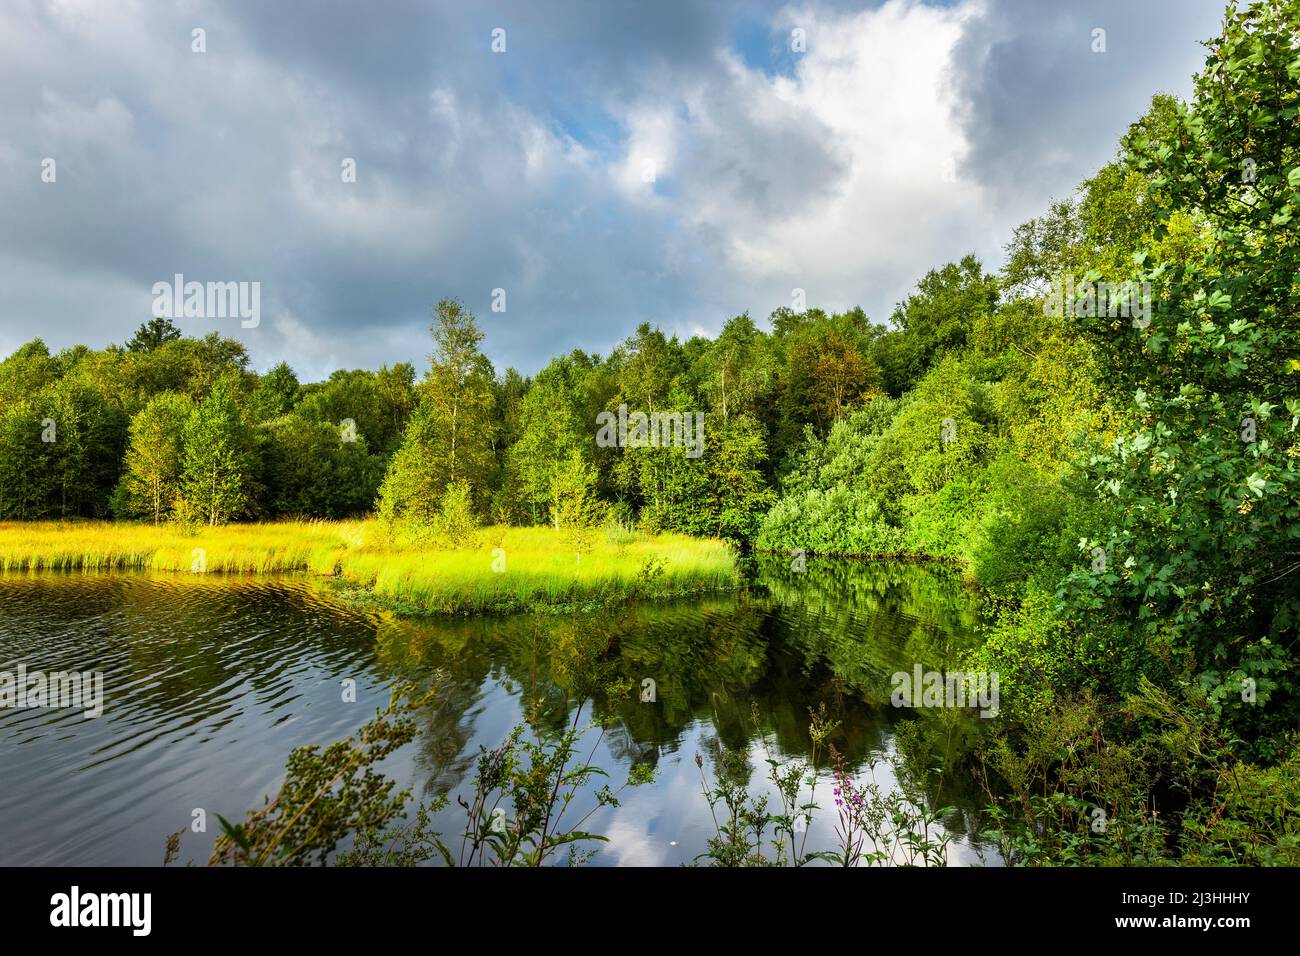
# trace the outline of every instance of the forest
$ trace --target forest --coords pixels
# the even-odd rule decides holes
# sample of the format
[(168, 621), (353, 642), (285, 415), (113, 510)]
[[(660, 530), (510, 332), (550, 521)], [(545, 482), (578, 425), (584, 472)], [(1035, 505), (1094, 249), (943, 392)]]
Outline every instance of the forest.
[[(475, 526), (542, 526), (564, 533), (600, 525), (728, 540), (743, 552), (945, 559), (959, 565), (984, 596), (984, 639), (968, 666), (1000, 674), (1005, 720), (983, 750), (1008, 815), (1024, 821), (1019, 850), (1061, 863), (1300, 863), (1297, 631), (1300, 606), (1300, 17), (1293, 6), (1266, 4), (1228, 13), (1188, 102), (1158, 94), (1121, 140), (1113, 161), (1009, 235), (1000, 267), (967, 255), (927, 271), (888, 317), (781, 306), (764, 319), (737, 314), (713, 337), (678, 338), (643, 323), (606, 356), (575, 349), (527, 376), (489, 361), (490, 330), (454, 297), (433, 307), (428, 370), (403, 363), (303, 383), (287, 363), (258, 374), (245, 346), (216, 332), (188, 334), (169, 319), (152, 318), (121, 345), (52, 351), (37, 337), (0, 362), (0, 521), (99, 519), (194, 528), (281, 519), (369, 517), (438, 549)], [(703, 414), (702, 455), (683, 442), (597, 442), (600, 422), (624, 412)], [(1086, 795), (1120, 821), (1103, 839), (1080, 824)], [(1104, 292), (1119, 287), (1150, 290), (1140, 317)]]

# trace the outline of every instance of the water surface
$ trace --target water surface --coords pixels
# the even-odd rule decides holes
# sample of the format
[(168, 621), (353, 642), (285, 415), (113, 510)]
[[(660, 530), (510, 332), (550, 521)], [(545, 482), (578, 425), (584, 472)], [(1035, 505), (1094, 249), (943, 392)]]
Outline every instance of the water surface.
[[(719, 746), (749, 751), (753, 794), (772, 793), (765, 760), (809, 757), (808, 710), (821, 707), (840, 725), (831, 742), (864, 774), (873, 761), (876, 780), (894, 785), (881, 756), (894, 751), (900, 721), (920, 722), (921, 764), (957, 755), (980, 730), (980, 721), (964, 713), (896, 710), (888, 705), (889, 674), (921, 662), (927, 669), (953, 665), (974, 639), (975, 601), (951, 568), (883, 563), (812, 561), (797, 575), (782, 561), (763, 559), (754, 571), (757, 586), (744, 592), (584, 615), (526, 615), (418, 622), (342, 606), (321, 581), (136, 574), (0, 575), (0, 670), (100, 670), (104, 673), (105, 710), (96, 720), (70, 709), (0, 709), (0, 864), (157, 865), (168, 834), (188, 826), (197, 808), (207, 812), (208, 833), (186, 833), (181, 859), (207, 860), (219, 814), (236, 820), (276, 790), (292, 747), (347, 737), (387, 702), (389, 688), (399, 677), (439, 688), (433, 704), (419, 712), (420, 736), (384, 764), (384, 770), (421, 800), (442, 792), (468, 794), (480, 746), (496, 746), (521, 719), (533, 691), (550, 701), (553, 720), (564, 720), (571, 705), (551, 682), (548, 648), (567, 634), (597, 630), (610, 638), (618, 671), (638, 689), (647, 678), (655, 681), (655, 700), (597, 698), (585, 711), (615, 718), (596, 744), (594, 759), (618, 785), (635, 762), (656, 767), (656, 782), (625, 792), (620, 808), (599, 808), (582, 828), (609, 837), (592, 858), (594, 864), (676, 865), (693, 861), (714, 831), (694, 755), (712, 772)], [(958, 807), (943, 823), (958, 838), (950, 849), (951, 863), (996, 862), (972, 836), (979, 797), (970, 781), (953, 772), (932, 782), (942, 805)], [(809, 830), (809, 848), (830, 846), (834, 813), (822, 812)], [(454, 803), (437, 818), (444, 835), (461, 833), (464, 813)], [(343, 700), (347, 679), (356, 682), (356, 702)]]

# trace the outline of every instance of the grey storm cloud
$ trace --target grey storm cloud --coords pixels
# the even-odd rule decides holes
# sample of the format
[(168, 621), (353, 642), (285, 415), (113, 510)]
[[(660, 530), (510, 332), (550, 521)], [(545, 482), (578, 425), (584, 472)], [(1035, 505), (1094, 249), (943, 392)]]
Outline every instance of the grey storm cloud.
[[(1059, 4), (1028, 0), (987, 0), (984, 15), (973, 18), (954, 54), (953, 77), (970, 146), (968, 170), (1003, 202), (1024, 209), (1026, 202), (1040, 204), (1044, 193), (1063, 194), (1114, 156), (1120, 135), (1143, 113), (1154, 94), (1164, 92), (1187, 96), (1192, 74), (1203, 66), (1205, 50), (1199, 43), (1214, 34), (1225, 7), (1222, 0), (1091, 0), (1085, 3)], [(1094, 52), (1094, 30), (1103, 30), (1104, 52)]]
[[(1218, 5), (1202, 3), (1040, 5), (988, 2), (936, 8), (905, 0), (881, 4), (587, 3), (98, 3), (91, 0), (16, 0), (0, 10), (0, 354), (39, 334), (54, 347), (124, 341), (149, 314), (154, 283), (182, 272), (188, 280), (261, 281), (263, 322), (256, 330), (220, 320), (181, 320), (197, 335), (215, 329), (244, 341), (259, 369), (287, 359), (307, 379), (338, 369), (407, 360), (423, 367), (430, 309), (441, 296), (456, 295), (479, 315), (493, 362), (532, 372), (554, 353), (576, 347), (605, 352), (645, 320), (682, 335), (714, 331), (742, 309), (758, 317), (788, 302), (792, 286), (807, 286), (810, 305), (863, 305), (879, 319), (924, 271), (973, 248), (992, 261), (1017, 217), (1035, 213), (1110, 157), (1118, 135), (1157, 90), (1182, 91), (1218, 18)], [(946, 76), (955, 110), (952, 121), (908, 87), (854, 88), (875, 55), (908, 56), (933, 57), (925, 75)], [(963, 194), (945, 190), (892, 124), (921, 113), (916, 132), (937, 144), (964, 139)], [(781, 57), (791, 25), (808, 24), (808, 58)], [(901, 44), (939, 25), (956, 41), (912, 51)], [(1088, 30), (1106, 27), (1109, 52), (1089, 58)], [(42, 183), (39, 164), (56, 159), (57, 183)], [(507, 52), (491, 53), (491, 31), (505, 29)], [(495, 288), (507, 290), (507, 312), (490, 311)], [(206, 30), (206, 53), (190, 50), (194, 28)], [(356, 183), (342, 182), (341, 163), (356, 160)]]

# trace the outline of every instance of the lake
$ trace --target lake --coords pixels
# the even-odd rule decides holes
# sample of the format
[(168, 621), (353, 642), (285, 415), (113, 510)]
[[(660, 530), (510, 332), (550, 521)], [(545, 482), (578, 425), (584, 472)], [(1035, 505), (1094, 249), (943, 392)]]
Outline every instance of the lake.
[[(751, 586), (736, 593), (588, 613), (412, 621), (339, 603), (326, 582), (306, 577), (248, 578), (189, 575), (44, 573), (0, 575), (0, 671), (98, 670), (104, 674), (104, 712), (94, 720), (73, 709), (0, 708), (0, 865), (159, 865), (168, 834), (188, 826), (199, 808), (207, 815), (207, 833), (186, 832), (180, 860), (206, 861), (222, 815), (235, 821), (276, 791), (291, 748), (346, 738), (387, 703), (389, 687), (399, 678), (438, 687), (434, 703), (418, 711), (419, 737), (382, 764), (385, 772), (420, 800), (445, 791), (468, 795), (480, 746), (496, 746), (522, 718), (532, 686), (549, 687), (548, 664), (533, 649), (567, 628), (599, 629), (610, 635), (618, 669), (637, 689), (625, 699), (592, 701), (595, 713), (614, 718), (592, 755), (617, 786), (636, 762), (656, 767), (655, 782), (625, 791), (621, 807), (599, 807), (582, 827), (610, 841), (592, 845), (594, 865), (677, 865), (694, 861), (715, 831), (694, 755), (712, 772), (719, 746), (750, 753), (750, 792), (777, 800), (764, 761), (807, 759), (809, 710), (823, 706), (839, 726), (831, 740), (854, 769), (896, 787), (889, 765), (878, 760), (897, 751), (901, 723), (916, 725), (907, 754), (917, 766), (955, 759), (983, 730), (976, 711), (890, 707), (891, 673), (952, 667), (976, 639), (977, 599), (954, 570), (940, 565), (810, 559), (799, 574), (783, 559), (763, 557), (746, 563)], [(981, 795), (973, 781), (954, 771), (926, 785), (948, 807), (949, 863), (998, 865), (996, 852), (976, 839)], [(809, 848), (835, 843), (829, 770), (819, 772), (819, 811), (807, 833)], [(435, 818), (445, 836), (460, 834), (465, 815), (454, 801)], [(345, 700), (348, 680), (355, 681), (355, 703)], [(653, 700), (643, 701), (639, 688), (653, 686)]]

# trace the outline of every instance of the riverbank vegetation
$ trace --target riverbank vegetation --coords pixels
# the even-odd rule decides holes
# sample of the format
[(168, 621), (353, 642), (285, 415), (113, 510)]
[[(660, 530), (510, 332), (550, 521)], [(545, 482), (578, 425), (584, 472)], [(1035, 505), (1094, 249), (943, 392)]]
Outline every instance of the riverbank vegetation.
[(669, 534), (653, 535), (612, 526), (590, 529), (582, 557), (575, 555), (572, 539), (551, 528), (484, 527), (461, 530), (454, 541), (396, 531), (373, 520), (251, 523), (184, 529), (177, 526), (111, 522), (56, 522), (0, 523), (0, 572), (141, 570), (193, 574), (246, 574), (305, 573), (328, 576), (354, 601), (418, 613), (459, 613), (593, 605), (733, 589), (739, 581), (732, 549), (720, 540)]
[[(766, 331), (745, 314), (729, 320), (716, 338), (681, 341), (645, 324), (606, 358), (578, 351), (554, 359), (532, 378), (491, 368), (476, 321), (454, 300), (438, 304), (429, 373), (417, 384), (412, 366), (336, 373), (328, 382), (302, 385), (286, 365), (256, 375), (242, 346), (214, 335), (194, 340), (157, 320), (124, 346), (52, 353), (37, 339), (0, 363), (0, 519), (116, 515), (191, 526), (287, 515), (346, 517), (371, 509), (400, 534), (452, 535), (485, 519), (502, 526), (547, 524), (581, 555), (587, 530), (606, 517), (647, 531), (732, 538), (778, 552), (926, 555), (959, 559), (987, 592), (985, 638), (968, 667), (1000, 674), (1003, 705), (980, 764), (1011, 860), (1031, 863), (1300, 862), (1295, 768), (1300, 724), (1300, 279), (1300, 3), (1266, 0), (1228, 10), (1187, 103), (1161, 94), (1123, 137), (1115, 160), (1009, 237), (1005, 266), (993, 273), (971, 255), (928, 271), (885, 326), (856, 309), (777, 308)], [(705, 453), (693, 458), (685, 445), (603, 447), (594, 441), (596, 416), (620, 410), (706, 413)], [(388, 581), (382, 562), (361, 562), (361, 580)]]

